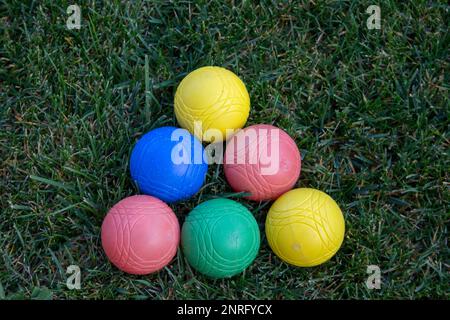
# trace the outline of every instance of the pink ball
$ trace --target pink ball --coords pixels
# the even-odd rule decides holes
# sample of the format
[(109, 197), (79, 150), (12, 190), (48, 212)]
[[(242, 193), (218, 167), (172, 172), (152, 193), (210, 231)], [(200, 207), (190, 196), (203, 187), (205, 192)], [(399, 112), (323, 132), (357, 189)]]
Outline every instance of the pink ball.
[(119, 269), (130, 274), (148, 274), (160, 270), (170, 262), (176, 254), (180, 236), (180, 227), (176, 216), (169, 206), (155, 197), (144, 195), (134, 195), (121, 200), (110, 209), (103, 222), (101, 232), (102, 246), (109, 260)]
[(258, 201), (267, 200), (273, 200), (292, 188), (295, 184), (299, 177), (301, 168), (301, 157), (297, 146), (293, 139), (284, 131), (274, 126), (268, 125), (260, 124), (247, 127), (236, 134), (227, 142), (224, 160), (224, 170), (226, 178), (233, 189), (238, 192), (250, 192), (252, 195), (245, 198)]

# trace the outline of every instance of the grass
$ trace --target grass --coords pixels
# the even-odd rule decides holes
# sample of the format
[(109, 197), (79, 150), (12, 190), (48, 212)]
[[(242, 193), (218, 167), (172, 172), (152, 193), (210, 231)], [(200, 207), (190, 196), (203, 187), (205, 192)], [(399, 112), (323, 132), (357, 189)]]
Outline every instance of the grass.
[[(449, 7), (445, 1), (378, 1), (382, 13), (381, 30), (367, 30), (365, 10), (373, 1), (262, 1), (256, 5), (249, 1), (194, 1), (172, 2), (78, 1), (82, 11), (82, 29), (69, 31), (65, 25), (68, 1), (9, 1), (1, 1), (0, 96), (1, 211), (0, 216), (0, 298), (110, 299), (221, 299), (330, 299), (353, 298), (364, 299), (449, 298), (448, 246), (449, 192)], [(283, 128), (295, 138), (303, 157), (302, 175), (296, 186), (317, 188), (330, 194), (340, 204), (346, 219), (346, 236), (341, 250), (329, 262), (314, 268), (294, 268), (280, 261), (270, 250), (262, 229), (270, 203), (243, 202), (254, 214), (261, 227), (262, 245), (256, 261), (242, 274), (229, 279), (212, 281), (192, 271), (180, 251), (170, 266), (156, 274), (138, 277), (122, 273), (109, 264), (100, 246), (99, 234), (103, 216), (115, 202), (138, 191), (130, 180), (128, 161), (133, 143), (148, 130), (163, 125), (176, 125), (172, 101), (177, 84), (188, 72), (203, 65), (220, 65), (235, 71), (247, 85), (253, 103), (248, 124), (271, 123)], [(232, 192), (224, 179), (222, 167), (211, 166), (204, 189), (192, 200), (172, 206), (181, 221), (191, 208), (208, 198)], [(67, 290), (65, 270), (71, 263), (80, 266), (82, 273), (82, 290)], [(365, 285), (367, 265), (380, 265), (382, 276), (381, 290), (368, 290)]]

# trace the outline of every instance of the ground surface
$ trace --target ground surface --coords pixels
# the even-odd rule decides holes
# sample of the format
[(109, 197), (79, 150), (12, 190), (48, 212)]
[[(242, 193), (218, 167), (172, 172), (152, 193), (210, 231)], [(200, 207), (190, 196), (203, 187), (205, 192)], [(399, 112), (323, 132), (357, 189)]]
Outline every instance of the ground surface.
[[(244, 299), (385, 298), (449, 298), (447, 227), (449, 207), (449, 112), (448, 89), (449, 62), (448, 7), (445, 1), (380, 1), (382, 20), (381, 30), (368, 30), (366, 25), (368, 1), (286, 1), (281, 5), (266, 0), (255, 6), (250, 2), (228, 1), (224, 4), (202, 1), (167, 2), (79, 1), (82, 12), (82, 30), (67, 30), (66, 25), (68, 1), (6, 1), (1, 4), (0, 66), (0, 179), (1, 201), (0, 228), (0, 298), (155, 298)], [(303, 169), (297, 186), (317, 188), (327, 192), (340, 204), (346, 219), (346, 235), (342, 248), (332, 260), (320, 267), (300, 269), (285, 265), (272, 253), (262, 232), (262, 247), (256, 260), (244, 273), (231, 279), (212, 281), (192, 271), (179, 253), (171, 265), (158, 274), (138, 277), (121, 273), (107, 262), (100, 245), (99, 234), (102, 219), (109, 208), (120, 199), (137, 192), (130, 179), (128, 163), (132, 145), (146, 131), (165, 124), (175, 125), (173, 97), (177, 84), (190, 71), (203, 65), (220, 65), (235, 71), (247, 85), (253, 103), (248, 124), (272, 123), (283, 128), (296, 139), (303, 156)], [(232, 196), (220, 167), (211, 166), (206, 183), (200, 194), (189, 201), (172, 206), (181, 220), (199, 202), (220, 195)], [(81, 267), (83, 289), (70, 291), (66, 287), (66, 267), (72, 263)], [(367, 266), (373, 264), (382, 268), (381, 290), (368, 290), (365, 285)], [(262, 231), (269, 203), (242, 202), (255, 214)]]

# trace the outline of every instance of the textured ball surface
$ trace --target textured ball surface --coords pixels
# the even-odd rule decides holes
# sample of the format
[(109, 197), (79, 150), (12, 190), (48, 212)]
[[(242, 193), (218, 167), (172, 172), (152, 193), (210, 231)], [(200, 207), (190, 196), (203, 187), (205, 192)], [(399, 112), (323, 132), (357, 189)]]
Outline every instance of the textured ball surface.
[(224, 139), (226, 134), (226, 129), (238, 129), (244, 126), (248, 118), (250, 107), (250, 98), (244, 83), (232, 72), (226, 69), (219, 67), (207, 66), (195, 70), (187, 75), (180, 83), (176, 91), (174, 105), (176, 117), (180, 126), (188, 130), (194, 134), (194, 121), (202, 121), (202, 137), (197, 135), (198, 138), (207, 141), (211, 141), (211, 137), (203, 135), (207, 129), (216, 129), (221, 132)]
[(259, 249), (260, 243), (260, 235), (258, 226), (256, 221), (252, 214), (242, 205), (234, 201), (227, 199), (214, 199), (202, 203), (193, 209), (186, 218), (182, 228), (181, 242), (184, 254), (191, 266), (201, 273), (213, 278), (219, 278), (230, 277), (241, 272), (250, 265), (255, 258)]
[[(149, 132), (142, 137), (137, 143), (133, 149), (130, 161), (130, 169), (132, 178), (137, 184), (142, 193), (156, 197), (166, 202), (170, 203), (189, 198), (198, 192), (204, 182), (206, 175), (208, 166), (205, 160), (205, 151), (199, 140), (187, 131), (183, 129), (172, 127), (160, 127)], [(178, 138), (181, 133), (183, 135)]]
[(258, 201), (275, 199), (279, 196), (293, 187), (299, 178), (301, 169), (301, 158), (299, 150), (293, 139), (284, 131), (274, 126), (260, 124), (247, 127), (236, 134), (227, 142), (224, 160), (224, 171), (227, 181), (233, 189), (238, 192), (249, 192), (251, 195), (246, 198)]
[(324, 192), (315, 189), (305, 188), (298, 188), (290, 191), (281, 196), (275, 201), (270, 209), (266, 219), (265, 229), (267, 238), (270, 246), (276, 255), (284, 261), (296, 266), (305, 267), (309, 267), (318, 265), (330, 259), (339, 249), (343, 241), (345, 229), (345, 224), (342, 212), (334, 200)]
[(160, 270), (169, 263), (176, 254), (180, 236), (180, 229), (178, 221), (174, 213), (165, 203), (158, 199), (150, 196), (142, 195), (136, 195), (124, 199), (119, 202), (110, 209), (103, 222), (101, 230), (101, 238), (103, 248), (108, 258), (116, 267), (125, 272), (133, 274), (148, 274)]

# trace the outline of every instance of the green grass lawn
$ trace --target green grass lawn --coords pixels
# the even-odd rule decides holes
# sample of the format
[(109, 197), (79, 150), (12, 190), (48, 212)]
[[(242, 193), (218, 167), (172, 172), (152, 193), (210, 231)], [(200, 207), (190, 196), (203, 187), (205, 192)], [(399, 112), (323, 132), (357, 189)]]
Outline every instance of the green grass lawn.
[[(0, 180), (1, 200), (0, 227), (0, 298), (81, 298), (232, 299), (449, 298), (449, 252), (448, 248), (449, 192), (449, 7), (445, 1), (262, 1), (258, 5), (248, 1), (172, 1), (77, 1), (83, 13), (81, 30), (66, 29), (68, 1), (1, 1), (0, 48)], [(258, 257), (244, 273), (229, 279), (213, 281), (191, 270), (180, 251), (171, 264), (161, 272), (147, 276), (130, 276), (119, 271), (106, 260), (99, 238), (101, 221), (112, 204), (138, 191), (131, 181), (128, 165), (132, 146), (147, 130), (164, 125), (176, 125), (172, 100), (178, 83), (188, 72), (205, 65), (223, 66), (238, 74), (247, 86), (252, 101), (248, 124), (270, 123), (285, 129), (296, 141), (303, 157), (302, 172), (296, 187), (313, 187), (329, 193), (341, 206), (346, 220), (346, 235), (340, 251), (328, 262), (315, 268), (296, 268), (283, 263), (271, 252), (264, 234), (264, 222), (270, 203), (243, 202), (255, 216), (261, 228), (262, 242)], [(211, 165), (204, 188), (195, 198), (172, 206), (181, 221), (197, 203), (222, 195), (237, 199), (225, 181), (221, 166)], [(81, 291), (66, 288), (66, 268), (73, 263), (82, 268)], [(382, 273), (381, 290), (366, 289), (367, 265), (378, 265)], [(368, 30), (366, 8), (373, 3), (381, 7), (381, 30)]]

